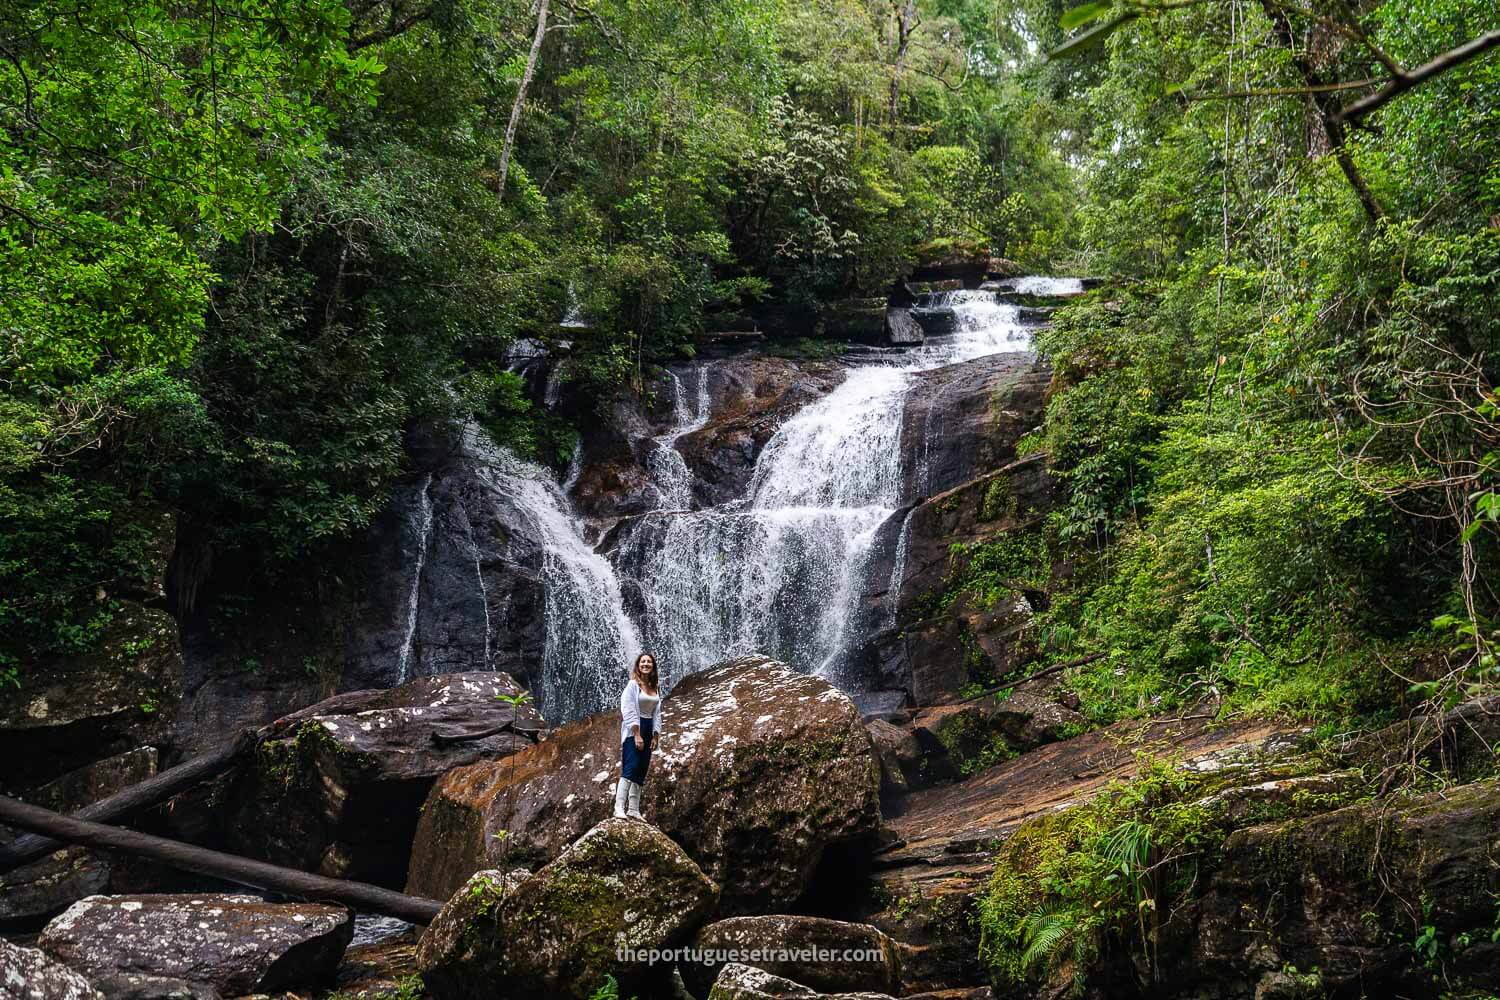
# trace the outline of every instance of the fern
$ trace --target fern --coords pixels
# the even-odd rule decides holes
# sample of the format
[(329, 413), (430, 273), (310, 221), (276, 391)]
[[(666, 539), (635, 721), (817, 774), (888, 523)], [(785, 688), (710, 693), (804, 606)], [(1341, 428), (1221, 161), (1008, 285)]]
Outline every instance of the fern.
[(1028, 970), (1040, 968), (1051, 969), (1054, 965), (1056, 956), (1065, 950), (1079, 931), (1080, 915), (1074, 908), (1053, 904), (1041, 908), (1023, 917), (1018, 927), (1023, 948), (1020, 959), (1021, 966)]
[(607, 975), (603, 984), (597, 988), (589, 1000), (620, 1000), (619, 984), (613, 975)]

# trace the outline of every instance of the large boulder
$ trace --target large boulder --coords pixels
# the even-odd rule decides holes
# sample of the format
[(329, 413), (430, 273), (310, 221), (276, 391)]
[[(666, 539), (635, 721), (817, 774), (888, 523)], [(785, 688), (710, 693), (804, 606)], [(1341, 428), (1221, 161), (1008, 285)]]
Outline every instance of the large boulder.
[(926, 338), (922, 328), (913, 317), (909, 307), (889, 306), (886, 311), (885, 328), (886, 338), (891, 344), (899, 346), (913, 346), (922, 344)]
[[(645, 816), (682, 847), (723, 890), (722, 907), (726, 916), (786, 907), (798, 900), (828, 850), (863, 846), (879, 826), (879, 765), (856, 708), (848, 697), (821, 679), (797, 674), (779, 662), (752, 655), (683, 679), (664, 702), (665, 733), (644, 789)], [(406, 891), (434, 898), (448, 898), (474, 871), (495, 866), (503, 855), (535, 862), (549, 860), (610, 812), (619, 768), (619, 718), (612, 711), (564, 726), (546, 740), (503, 761), (481, 763), (449, 772), (434, 786), (418, 824)]]
[[(1500, 894), (1500, 782), (1489, 780), (1401, 800), (1364, 802), (1311, 817), (1248, 827), (1230, 834), (1222, 849), (1224, 861), (1207, 881), (1190, 921), (1181, 925), (1179, 938), (1163, 942), (1164, 953), (1177, 953), (1168, 974), (1180, 996), (1205, 983), (1244, 983), (1247, 996), (1257, 983), (1272, 983), (1284, 969), (1316, 970), (1317, 995), (1433, 996), (1493, 993), (1500, 989), (1500, 945), (1494, 939), (1495, 900)], [(1419, 939), (1426, 933), (1429, 944), (1425, 953)], [(1246, 920), (1247, 903), (1255, 918)]]
[(679, 847), (652, 826), (634, 820), (610, 819), (594, 827), (547, 866), (520, 883), (491, 872), (474, 878), (456, 893), (425, 934), (419, 949), (419, 965), (428, 994), (440, 1000), (461, 1000), (490, 993), (503, 982), (506, 996), (515, 1000), (588, 997), (612, 974), (626, 995), (663, 978), (667, 968), (629, 954), (667, 949), (685, 940), (717, 904), (718, 889)]
[(330, 981), (353, 933), (353, 916), (341, 907), (313, 904), (275, 904), (244, 894), (95, 896), (78, 902), (47, 925), (38, 942), (43, 951), (96, 981), (120, 981), (127, 985), (131, 976), (182, 981), (232, 996), (322, 985)]
[[(435, 779), (455, 767), (499, 758), (531, 745), (543, 722), (533, 707), (500, 700), (520, 695), (521, 689), (509, 675), (496, 672), (470, 672), (420, 678), (392, 689), (352, 692), (334, 697), (279, 721), (233, 787), (227, 832), (231, 851), (326, 875), (401, 886), (419, 811)], [(481, 739), (438, 743), (435, 737), (477, 733), (501, 727), (509, 729)]]
[(102, 996), (85, 977), (56, 961), (38, 949), (21, 947), (0, 938), (0, 1000), (102, 1000)]
[(475, 873), (447, 902), (421, 935), (416, 954), (419, 969), (426, 970), (431, 989), (439, 991), (446, 987), (460, 993), (467, 982), (480, 981), (491, 972), (496, 960), (494, 939), (499, 929), (499, 908), (507, 896), (533, 875), (528, 870), (516, 869), (506, 872), (496, 869), (486, 869)]
[[(0, 924), (32, 924), (87, 896), (106, 892), (115, 866), (113, 857), (78, 846), (67, 846), (23, 867), (0, 873)], [(25, 801), (63, 814), (74, 811), (156, 774), (158, 754), (154, 747), (143, 747), (78, 768), (24, 795)], [(8, 842), (14, 835), (4, 831), (0, 839)]]
[[(900, 985), (900, 966), (895, 942), (874, 926), (808, 916), (770, 915), (727, 918), (702, 927), (693, 941), (693, 949), (709, 957), (737, 954), (744, 963), (819, 990), (847, 990), (895, 993)], [(685, 983), (698, 997), (708, 994), (726, 962), (716, 961), (701, 963), (688, 961), (678, 963)]]
[(863, 992), (825, 994), (796, 982), (746, 964), (732, 963), (724, 966), (708, 995), (708, 1000), (893, 1000), (888, 994)]
[(1019, 691), (1004, 696), (992, 695), (963, 702), (932, 706), (919, 711), (913, 724), (913, 737), (929, 756), (938, 755), (942, 761), (930, 760), (928, 766), (937, 769), (938, 773), (967, 772), (1001, 758), (1020, 754), (1078, 733), (1088, 728), (1084, 717), (1043, 695), (1028, 691)]

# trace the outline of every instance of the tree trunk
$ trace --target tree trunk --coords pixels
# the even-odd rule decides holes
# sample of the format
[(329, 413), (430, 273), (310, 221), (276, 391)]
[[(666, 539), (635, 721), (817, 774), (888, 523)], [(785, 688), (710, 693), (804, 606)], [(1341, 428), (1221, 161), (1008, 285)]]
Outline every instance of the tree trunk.
[(547, 29), (549, 0), (538, 0), (538, 15), (536, 29), (525, 68), (511, 112), (505, 135), (499, 170), (498, 194), (503, 199), (515, 135), (525, 98), (534, 74)]
[(895, 124), (898, 114), (901, 78), (903, 73), (911, 36), (916, 27), (915, 18), (915, 0), (901, 0), (897, 9), (897, 36), (889, 98), (888, 119), (891, 124)]
[(434, 919), (443, 905), (436, 901), (407, 895), (364, 883), (335, 879), (235, 856), (134, 831), (81, 820), (0, 796), (0, 822), (71, 843), (141, 856), (187, 871), (317, 901), (332, 901), (363, 911), (394, 917), (424, 926)]
[[(1330, 91), (1308, 93), (1308, 107), (1324, 142), (1308, 144), (1313, 154), (1331, 152), (1372, 223), (1384, 217), (1383, 209), (1361, 175), (1345, 144), (1347, 135), (1342, 118), (1338, 94)], [(1315, 90), (1331, 82), (1317, 65), (1317, 56), (1298, 48), (1296, 34), (1287, 11), (1274, 0), (1262, 0), (1262, 6), (1273, 26), (1275, 36), (1288, 52), (1305, 85)]]
[[(138, 810), (157, 804), (226, 770), (256, 744), (254, 732), (247, 730), (214, 750), (186, 761), (149, 779), (126, 788), (72, 814), (73, 819), (107, 822), (122, 818)], [(25, 835), (0, 848), (0, 875), (36, 860), (62, 847), (58, 841), (43, 836)]]

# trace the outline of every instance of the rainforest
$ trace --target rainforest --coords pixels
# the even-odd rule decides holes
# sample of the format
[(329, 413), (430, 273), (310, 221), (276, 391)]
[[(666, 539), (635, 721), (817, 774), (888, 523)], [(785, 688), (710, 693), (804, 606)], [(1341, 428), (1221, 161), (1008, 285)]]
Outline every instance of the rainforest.
[[(1500, 7), (1478, 0), (69, 0), (0, 0), (0, 997), (689, 998), (1494, 998), (1500, 992), (1500, 251)], [(654, 654), (666, 698), (641, 820), (610, 815), (620, 771), (620, 694), (640, 653)]]

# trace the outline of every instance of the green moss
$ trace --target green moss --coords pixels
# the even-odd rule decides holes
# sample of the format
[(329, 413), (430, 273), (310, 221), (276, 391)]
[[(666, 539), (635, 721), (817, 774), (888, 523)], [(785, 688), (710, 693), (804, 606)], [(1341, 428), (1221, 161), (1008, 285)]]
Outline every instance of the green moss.
[[(993, 875), (980, 904), (981, 956), (999, 986), (1014, 986), (1065, 974), (1081, 990), (1098, 955), (1106, 948), (1125, 948), (1149, 965), (1156, 961), (1157, 915), (1169, 912), (1199, 887), (1203, 870), (1214, 868), (1232, 826), (1215, 794), (1246, 781), (1246, 773), (1230, 769), (1204, 774), (1185, 771), (1170, 763), (1143, 759), (1140, 775), (1132, 781), (1118, 783), (1085, 805), (1028, 820), (998, 847)], [(1274, 848), (1266, 855), (1266, 878), (1283, 880), (1299, 867), (1299, 859), (1278, 857)]]
[(994, 521), (1003, 518), (1014, 518), (1018, 510), (1018, 498), (1014, 495), (1009, 479), (1003, 475), (997, 475), (986, 487), (980, 506), (979, 519), (983, 521)]

